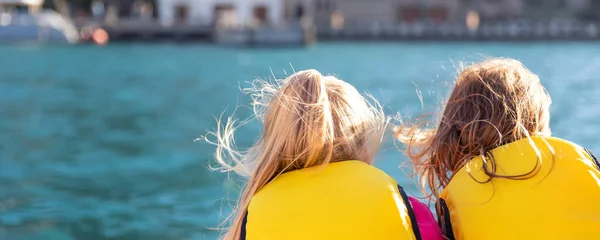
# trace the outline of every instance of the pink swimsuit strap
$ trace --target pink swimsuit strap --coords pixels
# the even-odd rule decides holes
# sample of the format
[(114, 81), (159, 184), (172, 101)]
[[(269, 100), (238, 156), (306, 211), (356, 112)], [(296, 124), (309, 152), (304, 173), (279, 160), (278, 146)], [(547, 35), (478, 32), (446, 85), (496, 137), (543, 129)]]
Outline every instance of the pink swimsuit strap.
[(428, 207), (423, 203), (419, 201), (415, 198), (409, 196), (410, 203), (413, 209), (417, 221), (421, 236), (423, 240), (442, 240), (444, 239), (441, 233), (441, 231), (433, 215)]

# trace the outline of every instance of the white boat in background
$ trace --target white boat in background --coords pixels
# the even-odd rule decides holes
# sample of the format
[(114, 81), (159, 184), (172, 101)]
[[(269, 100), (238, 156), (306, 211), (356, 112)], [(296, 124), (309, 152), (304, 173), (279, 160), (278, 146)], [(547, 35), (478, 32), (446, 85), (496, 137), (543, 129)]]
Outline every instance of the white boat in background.
[[(0, 0), (0, 43), (15, 42), (63, 43), (71, 44), (78, 42), (80, 37), (78, 31), (72, 22), (58, 13), (51, 10), (45, 10), (41, 11), (41, 6), (44, 0)], [(15, 6), (27, 7), (28, 11), (21, 11), (15, 10)]]

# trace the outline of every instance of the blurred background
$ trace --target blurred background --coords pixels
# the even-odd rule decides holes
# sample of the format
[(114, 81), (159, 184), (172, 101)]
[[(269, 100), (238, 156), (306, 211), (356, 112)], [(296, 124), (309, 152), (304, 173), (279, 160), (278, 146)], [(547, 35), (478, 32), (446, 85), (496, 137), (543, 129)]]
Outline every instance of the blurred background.
[[(326, 74), (334, 74), (376, 97), (389, 114), (401, 113), (405, 119), (436, 111), (448, 93), (461, 64), (493, 57), (512, 57), (522, 61), (539, 76), (553, 98), (551, 127), (555, 136), (568, 139), (600, 153), (599, 129), (600, 67), (600, 1), (594, 0), (157, 0), (149, 1), (117, 0), (0, 0), (0, 189), (0, 239), (116, 240), (127, 239), (216, 239), (219, 232), (215, 230), (230, 212), (244, 179), (211, 170), (214, 147), (202, 141), (193, 142), (217, 126), (215, 118), (223, 113), (243, 119), (251, 116), (249, 97), (240, 92), (254, 79), (284, 78), (297, 70), (314, 68)], [(422, 196), (406, 159), (389, 137), (378, 154), (376, 164), (410, 190), (409, 194)], [(261, 124), (254, 122), (241, 128), (236, 136), (240, 149), (251, 146), (260, 134)]]

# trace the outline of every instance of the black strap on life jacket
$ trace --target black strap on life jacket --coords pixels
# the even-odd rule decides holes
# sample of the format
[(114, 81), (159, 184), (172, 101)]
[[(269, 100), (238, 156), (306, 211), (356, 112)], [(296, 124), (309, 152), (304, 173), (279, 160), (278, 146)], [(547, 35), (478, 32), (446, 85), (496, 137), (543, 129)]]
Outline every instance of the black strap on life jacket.
[(416, 240), (422, 240), (422, 239), (416, 216), (413, 209), (407, 194), (406, 193), (403, 188), (399, 185), (398, 184), (398, 189), (406, 207), (410, 220), (411, 220), (412, 230), (415, 236)]
[(246, 238), (246, 227), (248, 215), (248, 211), (246, 211), (246, 213), (243, 219), (241, 228), (240, 233), (240, 240), (245, 240)]
[(443, 235), (449, 240), (455, 240), (455, 238), (453, 232), (452, 224), (451, 223), (449, 211), (446, 203), (444, 199), (440, 198), (439, 199), (436, 205), (437, 205), (437, 209), (439, 217), (438, 220), (438, 224), (442, 230)]
[(585, 148), (584, 149), (589, 156), (590, 154), (590, 156), (598, 169), (599, 171), (600, 169), (600, 162), (597, 158), (589, 149)]

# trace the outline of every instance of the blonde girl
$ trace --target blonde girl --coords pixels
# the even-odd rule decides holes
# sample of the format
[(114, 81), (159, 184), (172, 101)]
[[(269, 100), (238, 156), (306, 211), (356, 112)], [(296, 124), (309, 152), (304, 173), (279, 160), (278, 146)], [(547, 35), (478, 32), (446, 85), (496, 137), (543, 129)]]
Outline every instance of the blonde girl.
[(380, 170), (370, 165), (386, 127), (388, 120), (378, 106), (369, 103), (353, 86), (332, 76), (324, 76), (315, 70), (304, 70), (296, 73), (274, 85), (260, 82), (253, 93), (254, 105), (264, 125), (262, 136), (251, 148), (244, 152), (238, 152), (233, 144), (234, 126), (229, 121), (215, 133), (217, 149), (216, 158), (224, 168), (248, 176), (248, 183), (241, 195), (237, 208), (232, 217), (230, 227), (223, 237), (228, 240), (247, 239), (287, 239), (421, 239), (419, 230), (412, 208), (406, 195), (393, 179)]

